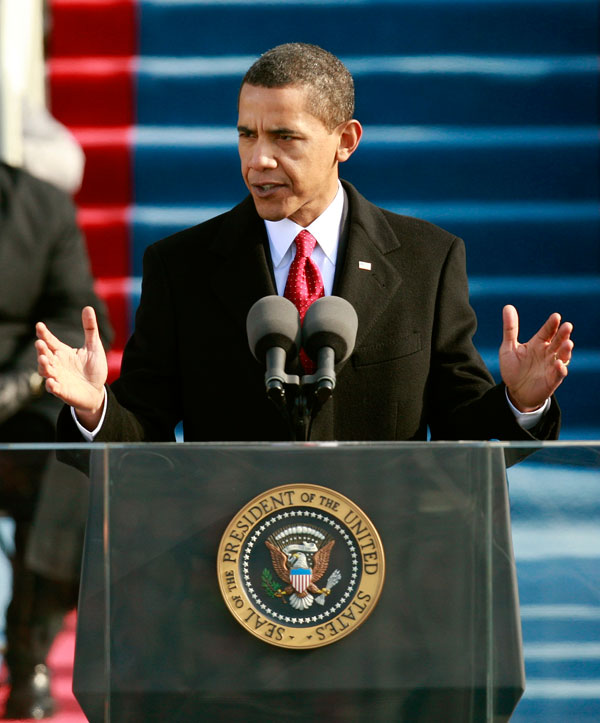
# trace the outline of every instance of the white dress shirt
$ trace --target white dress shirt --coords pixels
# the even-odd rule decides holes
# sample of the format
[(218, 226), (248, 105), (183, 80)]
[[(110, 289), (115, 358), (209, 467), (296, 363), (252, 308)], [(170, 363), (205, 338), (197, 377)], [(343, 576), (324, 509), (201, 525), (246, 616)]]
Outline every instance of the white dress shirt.
[[(326, 210), (305, 229), (311, 233), (317, 241), (316, 245), (311, 257), (320, 270), (324, 285), (324, 295), (331, 295), (333, 287), (338, 249), (345, 198), (345, 192), (338, 180), (338, 190), (336, 196)], [(294, 240), (303, 227), (287, 218), (279, 221), (265, 221), (273, 266), (277, 291), (279, 295), (283, 295), (285, 288), (289, 270), (296, 253), (296, 246)]]

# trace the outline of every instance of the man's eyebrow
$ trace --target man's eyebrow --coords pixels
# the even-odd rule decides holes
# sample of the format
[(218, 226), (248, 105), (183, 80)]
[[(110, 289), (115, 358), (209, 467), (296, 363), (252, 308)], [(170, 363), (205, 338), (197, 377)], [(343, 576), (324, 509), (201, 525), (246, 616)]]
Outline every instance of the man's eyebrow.
[(296, 130), (284, 127), (282, 128), (277, 128), (267, 131), (270, 133), (274, 135), (295, 135), (298, 133)]
[[(280, 128), (274, 128), (267, 131), (270, 135), (275, 135), (279, 136), (286, 135), (297, 135), (299, 131), (289, 128), (284, 127)], [(238, 125), (237, 128), (238, 132), (245, 133), (254, 133), (254, 130), (242, 125)]]

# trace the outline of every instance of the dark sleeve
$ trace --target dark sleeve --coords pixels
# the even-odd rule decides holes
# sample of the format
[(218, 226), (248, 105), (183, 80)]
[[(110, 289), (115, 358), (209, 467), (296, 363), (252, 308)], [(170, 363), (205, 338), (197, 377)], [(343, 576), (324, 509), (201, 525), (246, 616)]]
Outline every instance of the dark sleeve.
[(469, 303), (464, 244), (460, 239), (456, 239), (449, 252), (441, 274), (436, 309), (436, 319), (432, 347), (431, 374), (429, 393), (430, 405), (430, 428), (433, 439), (454, 440), (486, 440), (491, 439), (532, 441), (538, 439), (552, 439), (558, 436), (560, 417), (558, 406), (554, 398), (550, 410), (533, 430), (524, 430), (517, 422), (507, 402), (503, 384), (496, 385), (472, 342), (477, 325), (475, 313)]
[[(69, 195), (21, 170), (4, 165), (0, 168), (4, 204), (1, 210), (4, 255), (10, 261), (1, 272), (0, 329), (0, 395), (4, 414), (11, 414), (34, 402), (36, 411), (54, 420), (59, 406), (59, 401), (43, 391), (43, 386), (32, 386), (32, 376), (37, 369), (35, 323), (40, 320), (44, 321), (55, 335), (70, 346), (81, 346), (84, 338), (81, 321), (82, 306), (91, 305), (96, 309), (101, 335), (105, 346), (110, 342), (112, 334), (105, 307), (94, 292), (86, 247), (76, 220), (75, 209)], [(13, 399), (4, 399), (11, 390)]]
[(50, 259), (43, 301), (42, 318), (51, 328), (56, 330), (57, 336), (72, 346), (81, 346), (84, 339), (81, 318), (81, 312), (84, 306), (91, 306), (95, 309), (101, 338), (106, 350), (110, 347), (113, 334), (105, 304), (95, 293), (86, 246), (75, 217), (73, 204), (68, 198), (63, 227), (56, 235), (57, 242)]
[[(135, 416), (118, 402), (110, 388), (107, 388), (107, 410), (102, 428), (96, 436), (93, 442), (114, 442), (118, 441), (129, 442), (144, 441), (145, 437), (144, 428)], [(73, 418), (70, 406), (65, 404), (60, 411), (57, 422), (57, 437), (58, 441), (65, 444), (87, 442), (81, 434)]]
[[(53, 333), (66, 344), (76, 347), (81, 346), (84, 340), (81, 318), (82, 307), (89, 305), (95, 308), (103, 344), (107, 347), (112, 339), (112, 332), (104, 303), (95, 295), (86, 247), (76, 220), (74, 207), (69, 197), (55, 188), (46, 200), (47, 206), (39, 209), (40, 216), (44, 218), (45, 232), (48, 237), (48, 249), (46, 255), (45, 277), (35, 308), (34, 318), (44, 322)], [(24, 347), (15, 361), (15, 367), (21, 369), (37, 369), (36, 353), (33, 344), (35, 337), (32, 327), (32, 343)]]

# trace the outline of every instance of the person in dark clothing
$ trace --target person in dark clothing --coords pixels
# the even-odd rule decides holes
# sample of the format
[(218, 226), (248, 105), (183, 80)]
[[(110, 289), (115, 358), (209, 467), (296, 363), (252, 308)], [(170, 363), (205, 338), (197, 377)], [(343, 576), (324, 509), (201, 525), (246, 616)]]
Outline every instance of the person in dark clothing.
[[(72, 407), (62, 411), (58, 424), (60, 439), (72, 441), (169, 441), (181, 420), (186, 441), (269, 441), (288, 438), (288, 429), (264, 393), (264, 371), (248, 349), (245, 324), (249, 309), (261, 297), (278, 294), (293, 300), (292, 269), (304, 269), (297, 277), (323, 295), (338, 295), (352, 304), (359, 318), (355, 352), (338, 367), (335, 393), (313, 419), (311, 440), (426, 440), (429, 429), (432, 439), (549, 439), (558, 436), (560, 412), (552, 394), (567, 375), (573, 347), (572, 325), (553, 313), (527, 344), (518, 342), (518, 315), (513, 306), (504, 307), (504, 340), (499, 354), (503, 383), (496, 386), (472, 342), (477, 320), (469, 302), (463, 241), (432, 224), (379, 209), (339, 177), (339, 167), (358, 149), (363, 127), (354, 117), (354, 88), (351, 75), (336, 57), (316, 46), (291, 42), (268, 51), (251, 66), (242, 83), (238, 104), (238, 146), (243, 177), (250, 195), (231, 211), (154, 244), (145, 252), (142, 291), (134, 332), (125, 349), (120, 379), (106, 389), (107, 366), (92, 309), (83, 310), (86, 345), (76, 350), (61, 339), (60, 331), (38, 323), (39, 368), (48, 389)], [(306, 234), (312, 239), (309, 253), (302, 250)], [(216, 370), (222, 383), (210, 383)]]
[[(95, 294), (86, 249), (77, 223), (73, 203), (66, 193), (18, 168), (0, 162), (0, 443), (52, 443), (55, 439), (55, 422), (61, 403), (44, 389), (44, 380), (38, 374), (34, 343), (36, 322), (41, 316), (58, 329), (76, 345), (81, 343), (80, 306), (89, 304), (96, 309), (104, 342), (109, 343), (111, 334), (105, 308)], [(0, 450), (0, 509), (16, 521), (12, 600), (7, 613), (7, 661), (11, 685), (5, 718), (39, 718), (52, 714), (54, 705), (50, 694), (46, 655), (67, 611), (75, 606), (78, 588), (78, 556), (81, 550), (87, 489), (83, 475), (74, 482), (73, 473), (57, 461), (50, 450)], [(47, 526), (55, 508), (61, 511), (61, 550), (52, 550), (53, 531)], [(44, 523), (40, 523), (39, 497), (49, 485), (52, 493), (44, 494)], [(74, 515), (64, 515), (65, 506), (78, 512)], [(61, 485), (65, 469), (66, 485)]]

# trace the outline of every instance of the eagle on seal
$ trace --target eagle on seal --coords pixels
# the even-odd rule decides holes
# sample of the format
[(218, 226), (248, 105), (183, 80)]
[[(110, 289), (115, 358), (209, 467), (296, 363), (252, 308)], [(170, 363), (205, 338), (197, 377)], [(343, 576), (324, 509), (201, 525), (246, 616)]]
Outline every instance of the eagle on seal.
[[(315, 599), (314, 595), (324, 596), (330, 594), (331, 588), (319, 588), (316, 584), (323, 576), (328, 568), (330, 556), (335, 540), (331, 539), (319, 547), (312, 541), (304, 540), (280, 547), (269, 540), (265, 540), (265, 546), (269, 549), (274, 569), (282, 581), (286, 584), (285, 588), (277, 591), (276, 596), (285, 600), (284, 596), (289, 595), (289, 602), (295, 609), (304, 610), (310, 607)], [(307, 555), (312, 556), (312, 568), (310, 563)]]

